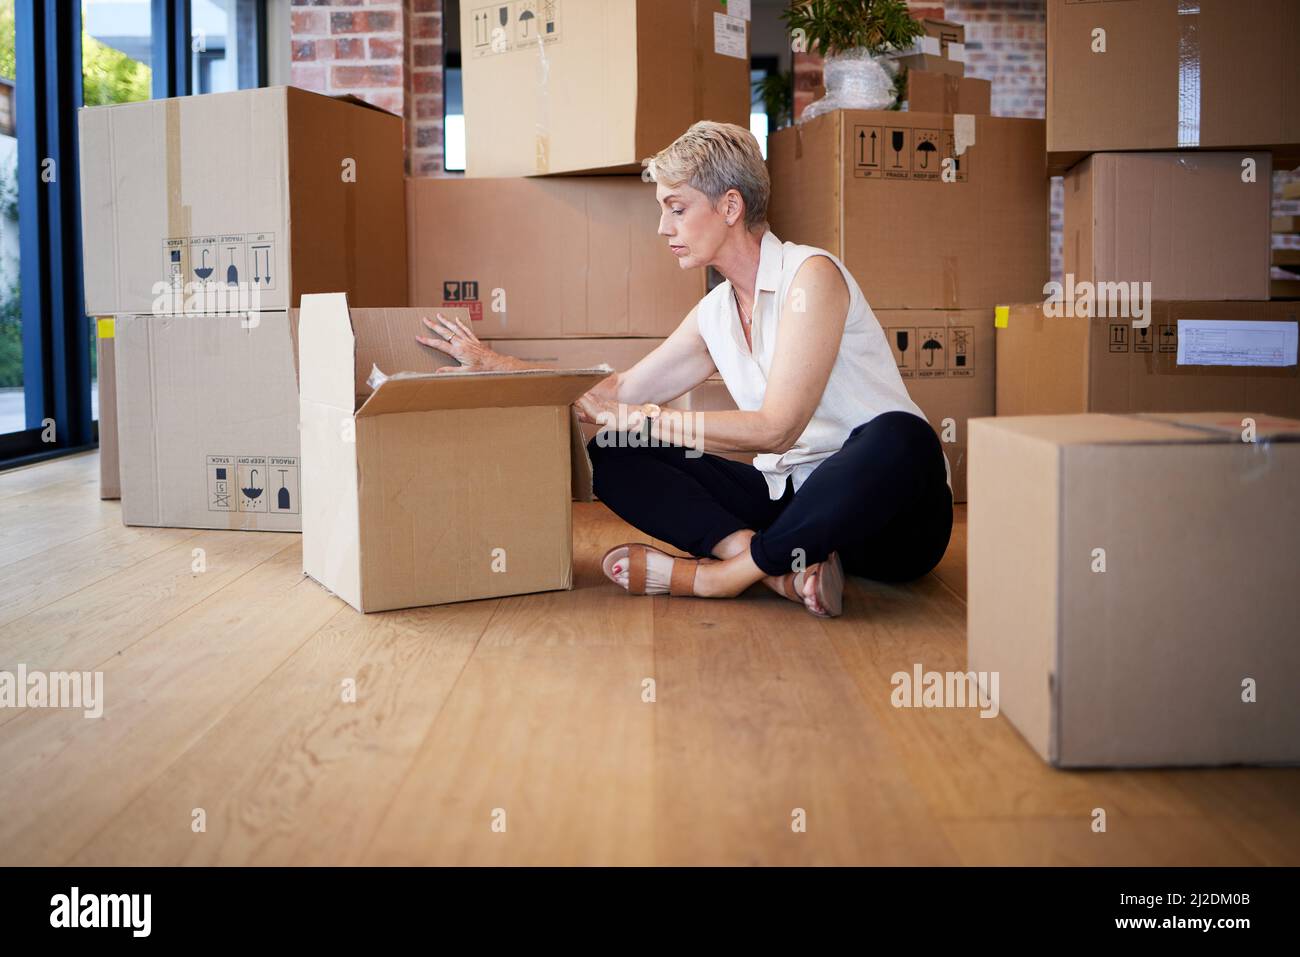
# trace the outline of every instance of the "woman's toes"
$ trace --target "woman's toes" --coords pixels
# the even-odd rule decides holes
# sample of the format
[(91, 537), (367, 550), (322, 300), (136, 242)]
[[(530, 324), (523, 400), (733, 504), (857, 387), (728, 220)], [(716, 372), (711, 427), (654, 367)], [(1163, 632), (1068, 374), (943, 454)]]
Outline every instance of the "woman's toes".
[(816, 589), (820, 573), (820, 564), (809, 567), (805, 574), (803, 592), (805, 605), (815, 614), (822, 615), (827, 613), (818, 601)]

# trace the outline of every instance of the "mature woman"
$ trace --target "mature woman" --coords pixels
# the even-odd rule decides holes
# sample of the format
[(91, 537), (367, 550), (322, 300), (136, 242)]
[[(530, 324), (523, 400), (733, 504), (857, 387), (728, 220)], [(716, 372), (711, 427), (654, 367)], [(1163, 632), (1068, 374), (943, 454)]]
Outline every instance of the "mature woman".
[[(708, 293), (663, 343), (628, 371), (612, 374), (577, 402), (583, 421), (640, 424), (640, 436), (600, 434), (589, 443), (596, 495), (632, 526), (696, 557), (673, 556), (641, 543), (623, 544), (607, 552), (601, 565), (609, 578), (632, 593), (735, 597), (758, 581), (823, 618), (840, 614), (844, 571), (882, 581), (914, 580), (932, 568), (945, 552), (953, 523), (949, 465), (936, 435), (906, 391), (885, 336), (854, 279), (840, 261), (822, 249), (781, 242), (765, 225), (771, 184), (757, 144), (749, 131), (731, 124), (700, 122), (647, 163), (661, 210), (659, 231), (682, 269), (714, 267), (725, 280)], [(458, 359), (463, 369), (523, 368), (524, 364), (492, 352), (461, 324), (438, 318), (437, 337), (420, 340)], [(719, 372), (739, 410), (693, 413), (691, 434), (658, 408), (704, 382)], [(754, 452), (752, 466), (710, 453), (720, 451)], [(682, 446), (689, 433), (705, 451)]]

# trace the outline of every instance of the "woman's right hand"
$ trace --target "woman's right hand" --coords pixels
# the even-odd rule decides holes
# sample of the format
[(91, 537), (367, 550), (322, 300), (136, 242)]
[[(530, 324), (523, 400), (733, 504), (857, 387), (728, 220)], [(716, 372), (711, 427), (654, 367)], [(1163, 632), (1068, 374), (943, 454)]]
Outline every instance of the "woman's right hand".
[(480, 340), (465, 323), (455, 316), (450, 319), (438, 312), (436, 322), (421, 316), (422, 323), (435, 333), (436, 337), (415, 336), (417, 342), (440, 351), (456, 360), (460, 365), (438, 368), (438, 372), (498, 371), (515, 368), (515, 363), (508, 357), (494, 351)]

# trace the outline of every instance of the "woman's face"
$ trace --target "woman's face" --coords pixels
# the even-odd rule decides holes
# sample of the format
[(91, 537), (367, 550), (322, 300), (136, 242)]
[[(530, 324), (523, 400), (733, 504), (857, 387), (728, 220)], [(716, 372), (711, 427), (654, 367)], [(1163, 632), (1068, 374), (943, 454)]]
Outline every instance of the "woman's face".
[(681, 268), (686, 269), (705, 266), (714, 261), (717, 252), (727, 236), (728, 230), (724, 213), (727, 207), (728, 197), (724, 195), (716, 208), (705, 194), (686, 184), (671, 186), (662, 183), (657, 185), (656, 195), (661, 207), (661, 216), (658, 234), (667, 238), (670, 250), (678, 259)]

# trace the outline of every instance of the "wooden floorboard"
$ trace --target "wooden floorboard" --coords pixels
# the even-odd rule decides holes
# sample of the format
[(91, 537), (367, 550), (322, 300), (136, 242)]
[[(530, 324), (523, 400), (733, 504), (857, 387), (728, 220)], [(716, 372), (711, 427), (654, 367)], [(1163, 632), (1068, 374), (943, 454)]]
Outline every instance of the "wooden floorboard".
[[(107, 703), (99, 720), (65, 709), (0, 709), (0, 862), (20, 864), (1103, 864), (1107, 865), (1300, 864), (1300, 769), (1057, 771), (1045, 765), (1006, 720), (969, 709), (895, 708), (891, 700), (895, 672), (965, 670), (965, 508), (960, 508), (949, 553), (931, 576), (903, 586), (849, 579), (842, 618), (824, 622), (760, 588), (734, 601), (628, 596), (604, 580), (597, 563), (606, 548), (626, 540), (648, 540), (597, 503), (574, 505), (575, 589), (363, 616), (303, 576), (298, 535), (123, 527), (118, 503), (97, 500), (97, 457), (85, 454), (0, 475), (0, 669), (102, 670)], [(1092, 828), (1097, 809), (1106, 811), (1105, 832)]]

